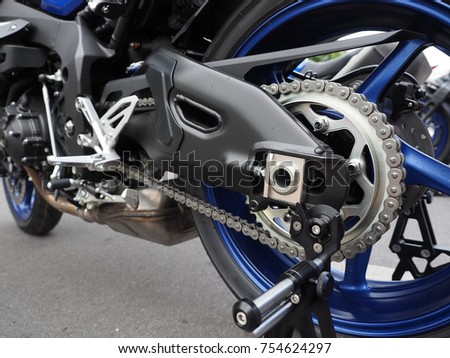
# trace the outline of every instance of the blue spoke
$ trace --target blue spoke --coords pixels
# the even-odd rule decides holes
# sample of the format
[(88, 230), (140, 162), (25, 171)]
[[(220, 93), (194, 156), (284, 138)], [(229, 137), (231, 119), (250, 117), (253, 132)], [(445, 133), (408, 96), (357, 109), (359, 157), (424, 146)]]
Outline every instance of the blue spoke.
[(390, 86), (404, 73), (408, 66), (414, 59), (429, 43), (428, 39), (416, 39), (403, 42), (400, 43), (367, 78), (358, 90), (358, 92), (362, 93), (366, 96), (368, 100), (375, 103), (379, 103), (382, 97)]
[(340, 283), (339, 288), (344, 291), (349, 290), (364, 291), (368, 291), (368, 286), (366, 276), (368, 266), (371, 255), (371, 247), (365, 252), (358, 255), (355, 258), (347, 260), (346, 263), (345, 274), (342, 282)]
[(405, 156), (405, 161), (404, 166), (407, 172), (406, 180), (406, 184), (413, 185), (419, 185), (426, 186), (446, 194), (450, 196), (450, 167), (447, 165), (419, 151), (402, 140), (402, 151)]

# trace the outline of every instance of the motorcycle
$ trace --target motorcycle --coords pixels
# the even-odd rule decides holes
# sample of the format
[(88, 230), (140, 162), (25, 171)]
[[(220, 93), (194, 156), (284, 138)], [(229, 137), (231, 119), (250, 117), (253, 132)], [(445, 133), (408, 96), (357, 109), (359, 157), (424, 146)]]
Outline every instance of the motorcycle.
[[(358, 336), (448, 336), (450, 321), (450, 265), (436, 263), (439, 257), (450, 256), (450, 251), (438, 245), (427, 211), (432, 189), (450, 195), (450, 168), (433, 158), (433, 142), (419, 115), (424, 94), (417, 80), (406, 70), (425, 48), (435, 46), (450, 53), (450, 6), (444, 2), (374, 1), (348, 1), (184, 0), (162, 1), (3, 0), (0, 4), (0, 168), (8, 204), (18, 226), (26, 233), (42, 236), (55, 228), (64, 212), (145, 240), (150, 236), (163, 245), (175, 245), (199, 235), (214, 266), (239, 300), (232, 310), (236, 325), (259, 336), (316, 336), (316, 324), (324, 337), (339, 334)], [(395, 43), (395, 49), (367, 75), (365, 68), (338, 82), (319, 79), (294, 71), (303, 60), (312, 56)], [(369, 280), (366, 275), (372, 248), (395, 223), (389, 247), (400, 258), (391, 281)], [(420, 241), (406, 238), (405, 228), (412, 219), (422, 227)], [(375, 29), (383, 32), (335, 41), (343, 36)], [(343, 271), (332, 269), (334, 262), (346, 262)], [(417, 268), (416, 257), (427, 261), (424, 269)], [(408, 271), (413, 279), (402, 280)]]

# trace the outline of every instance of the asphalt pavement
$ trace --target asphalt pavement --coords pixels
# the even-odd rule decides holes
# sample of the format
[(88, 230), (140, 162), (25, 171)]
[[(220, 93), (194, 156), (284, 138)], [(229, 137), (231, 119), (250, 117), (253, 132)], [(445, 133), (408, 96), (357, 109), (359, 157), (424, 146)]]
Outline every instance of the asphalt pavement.
[[(10, 214), (4, 197), (3, 188), (0, 188), (0, 337), (245, 337), (244, 333), (234, 325), (230, 311), (235, 299), (218, 275), (206, 254), (198, 238), (174, 247), (166, 247), (116, 233), (106, 227), (86, 223), (66, 214), (54, 231), (45, 237), (31, 237), (17, 228)], [(436, 235), (448, 241), (450, 200), (446, 198), (437, 198), (432, 206), (432, 215), (440, 225)], [(373, 274), (389, 274), (389, 266), (395, 265), (395, 256), (386, 252), (386, 241), (375, 248), (376, 263), (371, 269)]]
[(177, 246), (167, 247), (116, 233), (106, 227), (87, 223), (69, 215), (63, 215), (61, 222), (47, 237), (30, 237), (16, 227), (4, 197), (3, 188), (0, 188), (0, 337), (243, 337), (242, 331), (235, 326), (231, 318), (231, 308), (235, 301), (234, 297), (220, 278), (206, 254), (198, 238)]

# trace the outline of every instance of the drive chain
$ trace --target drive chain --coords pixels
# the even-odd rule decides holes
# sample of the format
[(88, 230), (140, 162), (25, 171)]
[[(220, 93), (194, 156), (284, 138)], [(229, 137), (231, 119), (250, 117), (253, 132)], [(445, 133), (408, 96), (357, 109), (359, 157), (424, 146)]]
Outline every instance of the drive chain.
[[(402, 202), (402, 195), (406, 188), (404, 182), (406, 173), (403, 167), (404, 157), (401, 151), (401, 142), (396, 138), (393, 126), (388, 123), (386, 115), (378, 110), (375, 104), (368, 102), (364, 95), (356, 93), (350, 88), (329, 81), (308, 79), (301, 81), (286, 82), (279, 84), (263, 85), (262, 89), (274, 96), (302, 92), (313, 92), (324, 93), (338, 98), (357, 108), (361, 114), (365, 116), (370, 124), (376, 131), (376, 135), (383, 140), (383, 150), (386, 155), (386, 164), (388, 168), (388, 184), (386, 190), (388, 195), (379, 214), (377, 221), (356, 239), (344, 244), (339, 251), (333, 255), (333, 261), (341, 261), (345, 258), (352, 258), (359, 253), (365, 252), (369, 247), (376, 243), (389, 228), (390, 223), (394, 221)], [(254, 223), (249, 222), (201, 199), (186, 193), (172, 186), (168, 182), (164, 182), (143, 174), (139, 169), (130, 167), (123, 164), (119, 169), (130, 178), (156, 190), (172, 199), (196, 212), (224, 225), (252, 239), (279, 251), (293, 258), (305, 259), (304, 249), (296, 242), (271, 236), (266, 230)]]

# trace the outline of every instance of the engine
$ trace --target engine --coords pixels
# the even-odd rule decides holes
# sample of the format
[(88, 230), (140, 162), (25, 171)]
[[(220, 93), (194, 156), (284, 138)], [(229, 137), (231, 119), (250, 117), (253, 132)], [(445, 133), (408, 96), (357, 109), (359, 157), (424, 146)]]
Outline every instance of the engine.
[(50, 146), (43, 116), (38, 113), (27, 108), (23, 105), (14, 103), (0, 109), (0, 174), (5, 174), (11, 170), (8, 157), (15, 163), (23, 165), (37, 166), (46, 161)]
[[(59, 178), (48, 181), (49, 177), (41, 174), (54, 169), (47, 163), (51, 149), (44, 111), (38, 104), (30, 102), (36, 97), (25, 94), (18, 102), (0, 108), (0, 176), (9, 176), (23, 179), (30, 177), (40, 195), (57, 210), (81, 217), (87, 221), (107, 225), (116, 231), (167, 245), (174, 245), (197, 236), (191, 212), (181, 207), (173, 200), (150, 188), (133, 189), (124, 187), (121, 183), (114, 182), (108, 186), (104, 176), (97, 174), (91, 179), (84, 177), (78, 180), (71, 176)], [(127, 194), (133, 197), (134, 205), (130, 206)]]

